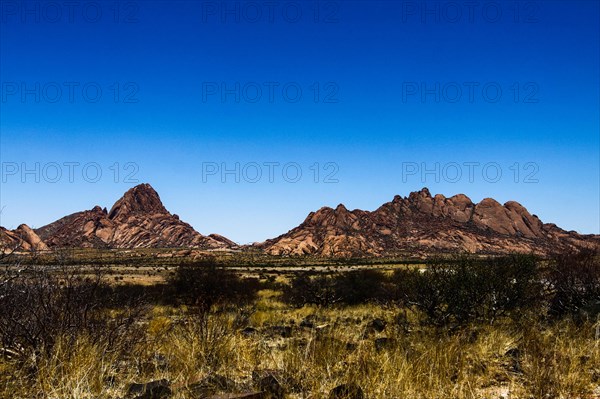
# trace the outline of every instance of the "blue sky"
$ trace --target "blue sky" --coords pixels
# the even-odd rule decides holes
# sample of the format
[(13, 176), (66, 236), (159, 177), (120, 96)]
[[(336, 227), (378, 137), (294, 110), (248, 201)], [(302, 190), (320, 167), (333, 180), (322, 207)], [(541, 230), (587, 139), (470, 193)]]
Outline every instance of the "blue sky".
[(310, 211), (342, 202), (349, 208), (374, 209), (397, 194), (404, 196), (427, 185), (433, 193), (466, 193), (476, 202), (485, 197), (519, 201), (546, 222), (585, 233), (600, 233), (600, 123), (599, 77), (600, 9), (598, 1), (483, 2), (471, 9), (468, 2), (421, 1), (182, 1), (84, 2), (72, 9), (68, 2), (0, 1), (0, 154), (2, 165), (0, 188), (1, 225), (12, 228), (23, 222), (37, 228), (65, 215), (97, 205), (109, 207), (137, 181), (153, 184), (167, 207), (202, 233), (219, 233), (244, 244), (280, 235), (301, 222)]

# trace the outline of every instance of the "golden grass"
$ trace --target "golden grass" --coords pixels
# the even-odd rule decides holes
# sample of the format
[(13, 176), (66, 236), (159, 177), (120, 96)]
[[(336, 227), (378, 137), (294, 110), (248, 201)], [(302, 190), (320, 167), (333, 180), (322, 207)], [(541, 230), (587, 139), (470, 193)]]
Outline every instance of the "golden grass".
[[(590, 323), (579, 326), (567, 321), (545, 326), (539, 323), (474, 325), (452, 334), (420, 325), (411, 319), (409, 332), (395, 321), (400, 310), (372, 305), (326, 309), (315, 307), (292, 308), (280, 302), (278, 292), (264, 290), (252, 306), (244, 309), (221, 309), (205, 318), (183, 308), (156, 307), (147, 313), (147, 320), (141, 320), (143, 337), (133, 348), (120, 350), (115, 342), (92, 343), (83, 334), (73, 342), (62, 340), (52, 350), (22, 364), (7, 360), (0, 361), (0, 398), (102, 399), (124, 397), (126, 384), (166, 378), (173, 383), (174, 398), (192, 398), (188, 385), (210, 374), (219, 374), (250, 387), (252, 371), (258, 369), (279, 369), (299, 385), (302, 392), (290, 393), (289, 398), (326, 398), (330, 389), (341, 383), (357, 382), (369, 399), (418, 398), (460, 399), (480, 398), (591, 398), (598, 389), (600, 376), (600, 350)], [(367, 333), (366, 325), (377, 316), (389, 323), (383, 332)], [(293, 326), (292, 336), (285, 339), (269, 329), (274, 326)], [(301, 328), (298, 323), (309, 315), (316, 319), (315, 328)], [(376, 349), (376, 338), (390, 338), (385, 348)], [(241, 333), (245, 325), (257, 328), (255, 335)], [(519, 351), (517, 356), (505, 354), (511, 349)]]

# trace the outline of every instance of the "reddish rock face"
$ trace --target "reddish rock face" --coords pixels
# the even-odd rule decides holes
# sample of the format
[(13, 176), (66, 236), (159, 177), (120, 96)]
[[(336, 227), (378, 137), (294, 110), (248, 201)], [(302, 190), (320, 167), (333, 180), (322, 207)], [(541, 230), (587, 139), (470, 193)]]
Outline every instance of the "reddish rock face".
[(145, 215), (160, 214), (167, 214), (169, 213), (162, 203), (156, 191), (148, 184), (141, 184), (127, 191), (122, 198), (115, 203), (109, 213), (109, 218), (114, 220), (126, 218), (132, 215), (147, 214)]
[(97, 206), (91, 210), (76, 213), (36, 230), (40, 237), (51, 247), (83, 247), (106, 248), (138, 248), (161, 247), (165, 248), (180, 247), (210, 249), (222, 249), (236, 247), (235, 243), (221, 236), (216, 235), (204, 236), (197, 232), (188, 224), (180, 220), (178, 216), (170, 214), (162, 203), (158, 194), (149, 184), (141, 184), (127, 191), (122, 198), (115, 203), (109, 212)]
[[(427, 188), (404, 197), (397, 196), (374, 211), (350, 210), (340, 203), (335, 209), (327, 207), (310, 213), (301, 225), (278, 237), (255, 245), (273, 255), (312, 255), (339, 257), (382, 256), (386, 255), (411, 256), (428, 255), (438, 252), (465, 252), (488, 254), (519, 252), (546, 254), (557, 249), (600, 245), (600, 236), (594, 235), (587, 236), (565, 231), (552, 224), (544, 224), (517, 202), (510, 201), (503, 205), (489, 197), (476, 204), (461, 193), (448, 198), (440, 194), (432, 196)], [(75, 213), (34, 231), (24, 224), (11, 231), (0, 227), (0, 249), (41, 250), (56, 247), (133, 248), (147, 247), (215, 249), (237, 248), (235, 243), (219, 235), (203, 236), (186, 223), (167, 211), (155, 190), (148, 183), (131, 188), (109, 211), (98, 206), (86, 211)]]
[(412, 193), (406, 198), (398, 196), (373, 212), (358, 210), (349, 211), (341, 204), (335, 209), (325, 207), (309, 215), (302, 224), (285, 234), (256, 245), (271, 254), (299, 255), (308, 254), (347, 257), (356, 256), (411, 255), (425, 255), (437, 252), (465, 252), (491, 254), (518, 252), (545, 254), (562, 247), (578, 247), (600, 244), (600, 236), (583, 236), (573, 232), (567, 232), (552, 225), (544, 225), (536, 216), (532, 215), (520, 204), (511, 200), (504, 205), (488, 198), (475, 205), (466, 195), (460, 194), (447, 198), (439, 194), (433, 197), (425, 187), (422, 191)]
[(0, 253), (7, 252), (12, 252), (13, 250), (28, 251), (43, 251), (48, 250), (48, 247), (34, 231), (28, 226), (23, 224), (14, 230), (10, 230), (0, 227)]

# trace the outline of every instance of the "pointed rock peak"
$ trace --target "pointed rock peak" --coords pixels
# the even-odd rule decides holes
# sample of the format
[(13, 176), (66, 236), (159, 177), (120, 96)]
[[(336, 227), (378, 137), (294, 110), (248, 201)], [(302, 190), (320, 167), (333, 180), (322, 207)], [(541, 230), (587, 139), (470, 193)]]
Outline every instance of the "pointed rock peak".
[(316, 213), (317, 212), (311, 211), (307, 216), (304, 221), (304, 223), (307, 223)]
[(18, 231), (27, 232), (33, 232), (33, 230), (26, 224), (22, 224), (18, 226), (16, 230)]
[(339, 204), (335, 209), (327, 206), (321, 208), (315, 212), (310, 212), (304, 222), (306, 224), (320, 224), (332, 217), (337, 217), (338, 214), (344, 214), (348, 212), (343, 204)]
[(113, 219), (124, 216), (137, 213), (153, 214), (162, 213), (169, 213), (163, 205), (157, 192), (148, 184), (141, 184), (127, 191), (121, 199), (114, 204), (109, 214), (109, 218)]
[(224, 243), (231, 247), (238, 247), (239, 245), (233, 241), (221, 235), (212, 233), (214, 234), (209, 234), (209, 236), (208, 237), (221, 243)]
[(101, 207), (96, 205), (92, 210), (92, 212), (97, 213), (102, 213), (106, 214), (107, 212), (106, 208), (101, 208)]
[(425, 198), (432, 198), (430, 192), (428, 188), (425, 187), (419, 191), (411, 192), (408, 197), (410, 201), (414, 202)]
[(29, 250), (46, 250), (49, 248), (47, 246), (33, 230), (29, 226), (25, 224), (20, 224), (15, 232), (21, 241), (20, 246), (21, 248)]
[(336, 208), (335, 207), (336, 212), (346, 212), (348, 211), (346, 207), (344, 205), (340, 203)]
[(158, 193), (156, 191), (150, 184), (146, 183), (142, 183), (130, 189), (126, 192), (126, 194), (130, 192), (139, 193), (148, 193), (149, 195), (153, 195), (157, 197), (158, 197)]

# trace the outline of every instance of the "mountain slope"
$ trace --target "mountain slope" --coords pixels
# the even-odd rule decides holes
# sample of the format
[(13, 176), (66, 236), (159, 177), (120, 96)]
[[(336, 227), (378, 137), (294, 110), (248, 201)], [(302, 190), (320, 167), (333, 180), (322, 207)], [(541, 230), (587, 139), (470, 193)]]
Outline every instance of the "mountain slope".
[(48, 250), (47, 245), (42, 240), (29, 226), (23, 224), (14, 230), (8, 230), (0, 226), (0, 253), (11, 252), (15, 250), (24, 251), (43, 251)]
[(236, 246), (234, 242), (217, 235), (204, 236), (197, 232), (188, 224), (180, 220), (178, 216), (170, 213), (163, 205), (157, 192), (148, 184), (141, 184), (129, 190), (113, 205), (110, 212), (97, 206), (90, 210), (75, 213), (36, 230), (37, 234), (51, 247), (75, 247), (118, 248), (183, 247), (209, 249), (232, 248)]
[(460, 194), (447, 198), (440, 194), (432, 197), (428, 189), (425, 188), (406, 197), (397, 196), (374, 211), (354, 210), (350, 211), (340, 204), (334, 209), (325, 206), (316, 212), (311, 212), (302, 224), (285, 234), (256, 245), (268, 253), (276, 255), (301, 255), (308, 254), (345, 257), (370, 255), (375, 256), (403, 254), (414, 255), (442, 252), (466, 252), (488, 254), (496, 254), (512, 252), (530, 252), (546, 254), (558, 248), (580, 247), (600, 244), (600, 236), (587, 236), (565, 231), (552, 224), (544, 224), (517, 202), (510, 201), (503, 205), (488, 197), (479, 203), (473, 203), (467, 196)]

